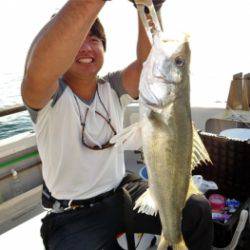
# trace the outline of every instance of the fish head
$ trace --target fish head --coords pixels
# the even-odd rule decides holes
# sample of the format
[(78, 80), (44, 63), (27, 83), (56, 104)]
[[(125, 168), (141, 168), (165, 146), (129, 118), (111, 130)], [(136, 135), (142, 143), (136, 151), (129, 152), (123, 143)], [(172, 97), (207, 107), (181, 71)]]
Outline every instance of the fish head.
[(141, 75), (139, 88), (140, 94), (140, 101), (149, 107), (156, 109), (163, 109), (167, 105), (175, 101), (179, 97), (188, 93), (189, 93), (189, 77), (190, 51), (188, 37), (184, 36), (182, 39), (174, 40), (165, 40), (158, 36), (155, 40), (148, 58), (144, 63)]

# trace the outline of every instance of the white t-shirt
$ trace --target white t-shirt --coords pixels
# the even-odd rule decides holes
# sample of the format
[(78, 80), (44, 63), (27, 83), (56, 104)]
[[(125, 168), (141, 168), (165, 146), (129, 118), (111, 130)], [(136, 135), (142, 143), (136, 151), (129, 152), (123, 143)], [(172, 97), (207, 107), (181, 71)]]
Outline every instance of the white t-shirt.
[[(107, 75), (98, 85), (99, 97), (97, 93), (90, 104), (76, 96), (69, 87), (60, 79), (60, 88), (58, 92), (50, 102), (42, 109), (36, 113), (29, 109), (33, 121), (36, 134), (38, 148), (42, 163), (42, 172), (45, 183), (52, 195), (57, 199), (85, 199), (96, 196), (118, 186), (125, 174), (124, 154), (122, 146), (118, 146), (96, 151), (88, 148), (82, 144), (82, 129), (79, 112), (79, 107), (83, 117), (85, 117), (86, 109), (89, 109), (86, 119), (86, 124), (84, 134), (84, 138), (86, 143), (91, 146), (100, 144), (104, 144), (112, 137), (113, 133), (110, 127), (104, 119), (95, 113), (97, 111), (107, 118), (107, 113), (104, 108), (105, 107), (110, 116), (112, 125), (118, 133), (122, 130), (123, 124), (123, 112), (119, 97), (126, 92), (122, 87), (120, 72)], [(78, 109), (77, 102), (80, 104)]]

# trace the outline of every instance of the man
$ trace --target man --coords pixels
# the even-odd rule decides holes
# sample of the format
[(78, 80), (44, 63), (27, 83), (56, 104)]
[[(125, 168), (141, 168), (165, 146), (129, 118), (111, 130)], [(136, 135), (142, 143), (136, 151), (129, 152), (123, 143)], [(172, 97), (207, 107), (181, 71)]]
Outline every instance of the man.
[[(129, 94), (133, 98), (137, 98), (139, 78), (143, 63), (146, 59), (151, 47), (143, 27), (139, 21), (139, 35), (137, 49), (137, 59), (122, 71), (111, 73), (101, 79), (97, 75), (103, 64), (106, 41), (104, 32), (97, 16), (104, 4), (103, 0), (68, 0), (66, 4), (59, 12), (41, 31), (35, 39), (28, 55), (22, 87), (22, 97), (29, 110), (35, 126), (38, 149), (43, 164), (42, 171), (45, 184), (43, 195), (43, 206), (53, 209), (43, 220), (41, 232), (46, 249), (92, 250), (97, 249), (120, 249), (116, 240), (116, 235), (120, 232), (128, 231), (154, 233), (160, 234), (161, 229), (159, 218), (135, 213), (129, 203), (128, 191), (132, 198), (132, 203), (146, 189), (147, 183), (132, 175), (125, 175), (124, 156), (122, 146), (114, 147), (109, 143), (111, 137), (122, 130), (122, 109), (119, 97), (125, 93)], [(199, 196), (194, 196), (188, 201), (183, 213), (182, 231), (186, 242), (190, 249), (211, 249), (212, 233), (212, 225), (210, 209), (206, 200)], [(190, 215), (194, 209), (195, 217)], [(124, 220), (124, 210), (126, 215)]]

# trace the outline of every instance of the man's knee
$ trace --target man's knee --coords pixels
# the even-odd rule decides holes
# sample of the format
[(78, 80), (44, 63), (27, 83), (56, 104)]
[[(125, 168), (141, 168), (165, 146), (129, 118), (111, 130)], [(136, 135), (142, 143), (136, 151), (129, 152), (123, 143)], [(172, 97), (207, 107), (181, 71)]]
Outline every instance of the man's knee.
[(183, 213), (187, 214), (191, 214), (196, 217), (199, 216), (205, 216), (210, 218), (211, 216), (211, 208), (209, 203), (207, 199), (202, 195), (198, 194), (194, 194), (188, 199), (185, 206), (183, 210)]
[(213, 225), (211, 209), (210, 205), (207, 199), (202, 195), (192, 195), (187, 201), (185, 206), (183, 210), (182, 231), (184, 239), (189, 249), (196, 249), (203, 250), (211, 249), (213, 238)]
[(210, 224), (211, 226), (212, 221), (212, 217), (211, 208), (209, 203), (207, 199), (202, 195), (197, 195), (195, 194), (190, 197), (187, 201), (182, 213), (183, 213), (183, 218), (182, 222), (183, 230), (186, 231), (192, 231), (196, 228), (200, 226), (205, 227), (209, 227)]

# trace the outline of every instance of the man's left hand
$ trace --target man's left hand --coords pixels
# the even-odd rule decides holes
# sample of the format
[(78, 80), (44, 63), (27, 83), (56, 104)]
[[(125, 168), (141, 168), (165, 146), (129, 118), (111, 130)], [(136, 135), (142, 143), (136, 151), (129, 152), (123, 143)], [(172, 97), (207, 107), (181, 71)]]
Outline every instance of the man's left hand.
[[(156, 11), (160, 10), (160, 9), (162, 5), (165, 1), (166, 0), (152, 0), (154, 6)], [(133, 3), (136, 8), (136, 5), (134, 1), (135, 0), (128, 0)]]

